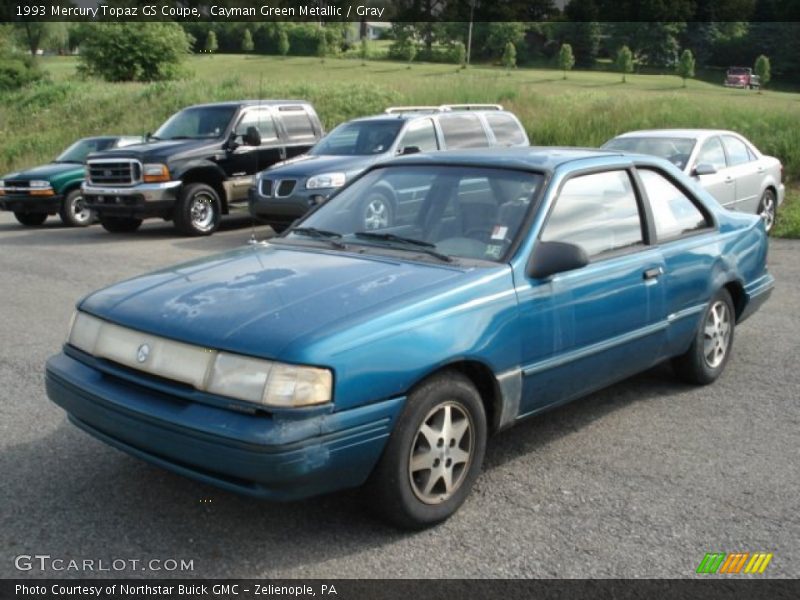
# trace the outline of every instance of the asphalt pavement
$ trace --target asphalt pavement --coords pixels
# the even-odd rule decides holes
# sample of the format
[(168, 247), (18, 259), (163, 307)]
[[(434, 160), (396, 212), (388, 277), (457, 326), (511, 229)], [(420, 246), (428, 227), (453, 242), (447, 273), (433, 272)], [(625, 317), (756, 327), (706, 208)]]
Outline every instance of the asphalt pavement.
[[(167, 222), (147, 222), (136, 234), (110, 235), (98, 225), (79, 230), (63, 228), (55, 217), (40, 228), (21, 228), (9, 213), (0, 213), (0, 572), (0, 577), (172, 576), (189, 577), (420, 577), (691, 577), (706, 552), (772, 552), (774, 556), (763, 577), (800, 577), (800, 241), (772, 240), (768, 262), (778, 285), (768, 304), (737, 330), (733, 355), (721, 379), (702, 389), (678, 383), (664, 365), (490, 438), (484, 470), (467, 502), (451, 520), (433, 529), (411, 534), (391, 529), (364, 510), (364, 500), (356, 490), (284, 505), (237, 496), (156, 468), (98, 442), (69, 423), (63, 411), (47, 399), (43, 383), (44, 360), (61, 348), (75, 301), (99, 287), (159, 267), (243, 245), (252, 236), (248, 219), (226, 220), (223, 230), (208, 238), (181, 238)], [(171, 570), (173, 561), (191, 561), (192, 571)], [(70, 562), (94, 561), (90, 570), (73, 569)], [(257, 238), (270, 237), (270, 228), (257, 227)], [(48, 554), (49, 559), (16, 558)]]

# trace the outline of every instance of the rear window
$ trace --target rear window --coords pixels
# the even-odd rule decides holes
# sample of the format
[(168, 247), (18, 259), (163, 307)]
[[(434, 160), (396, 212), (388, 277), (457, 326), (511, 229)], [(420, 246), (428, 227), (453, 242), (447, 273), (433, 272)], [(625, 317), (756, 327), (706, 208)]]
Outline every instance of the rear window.
[(314, 138), (315, 134), (312, 120), (306, 111), (301, 108), (282, 108), (278, 109), (288, 135), (292, 139), (307, 139)]
[(526, 138), (516, 120), (509, 115), (503, 114), (487, 114), (486, 119), (499, 145), (514, 145), (525, 144)]
[(488, 139), (481, 123), (477, 116), (468, 114), (440, 116), (440, 125), (442, 129), (446, 146), (449, 149), (460, 148), (483, 147), (488, 146)]

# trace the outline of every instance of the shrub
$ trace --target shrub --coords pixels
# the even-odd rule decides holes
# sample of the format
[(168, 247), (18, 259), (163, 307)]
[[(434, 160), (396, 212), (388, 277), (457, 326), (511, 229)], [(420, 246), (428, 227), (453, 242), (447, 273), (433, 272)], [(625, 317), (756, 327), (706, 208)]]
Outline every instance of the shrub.
[(770, 61), (768, 57), (762, 54), (756, 60), (754, 69), (760, 80), (759, 84), (762, 88), (771, 80), (771, 70)]
[(241, 48), (244, 53), (249, 53), (253, 52), (254, 48), (254, 43), (252, 35), (249, 29), (247, 27), (244, 31), (242, 41)]
[(218, 44), (217, 37), (215, 31), (211, 30), (207, 34), (204, 50), (206, 53), (213, 54), (218, 48)]
[(0, 91), (4, 91), (13, 90), (42, 79), (44, 75), (33, 57), (8, 53), (0, 53)]
[(633, 56), (631, 51), (627, 45), (623, 45), (618, 51), (616, 56), (615, 63), (617, 68), (622, 74), (622, 83), (626, 82), (626, 74), (633, 72)]
[(689, 78), (693, 78), (695, 74), (695, 59), (690, 49), (685, 49), (681, 55), (676, 67), (676, 71), (683, 81), (683, 87), (686, 87), (686, 80)]
[(575, 66), (575, 58), (570, 44), (564, 43), (561, 47), (559, 54), (559, 66), (563, 72), (563, 79), (567, 79), (567, 71), (569, 71)]
[(503, 66), (507, 69), (511, 69), (516, 67), (516, 49), (514, 44), (509, 41), (506, 45), (502, 57), (502, 62)]

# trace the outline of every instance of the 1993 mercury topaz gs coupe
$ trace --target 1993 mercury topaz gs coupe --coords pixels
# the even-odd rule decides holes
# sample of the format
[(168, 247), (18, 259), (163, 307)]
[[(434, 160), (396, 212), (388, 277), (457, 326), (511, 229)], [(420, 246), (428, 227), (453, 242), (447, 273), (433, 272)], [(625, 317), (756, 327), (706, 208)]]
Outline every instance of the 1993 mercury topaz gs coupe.
[[(73, 423), (111, 445), (168, 469), (228, 489), (265, 498), (287, 500), (367, 484), (370, 503), (400, 527), (424, 527), (446, 519), (462, 505), (480, 470), (488, 434), (670, 359), (681, 378), (702, 385), (719, 377), (731, 354), (735, 328), (767, 299), (775, 283), (765, 267), (768, 247), (763, 222), (756, 216), (729, 212), (670, 163), (657, 157), (575, 149), (527, 148), (411, 155), (374, 166), (278, 239), (155, 272), (101, 290), (81, 300), (62, 352), (48, 360), (46, 380), (49, 397), (66, 410)], [(391, 228), (365, 231), (357, 208), (373, 188), (390, 186), (398, 202)]]

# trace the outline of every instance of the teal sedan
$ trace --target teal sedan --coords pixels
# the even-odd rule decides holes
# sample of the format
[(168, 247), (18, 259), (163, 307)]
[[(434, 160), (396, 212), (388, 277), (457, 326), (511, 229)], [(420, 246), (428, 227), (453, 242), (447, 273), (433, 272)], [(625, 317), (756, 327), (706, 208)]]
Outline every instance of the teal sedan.
[(65, 225), (75, 227), (89, 226), (95, 219), (91, 210), (86, 206), (81, 193), (81, 187), (85, 173), (83, 162), (88, 154), (143, 142), (142, 138), (133, 136), (101, 136), (81, 139), (70, 146), (57, 158), (51, 163), (6, 175), (0, 181), (0, 209), (13, 212), (18, 222), (26, 226), (37, 226), (43, 224), (49, 215), (58, 214)]

